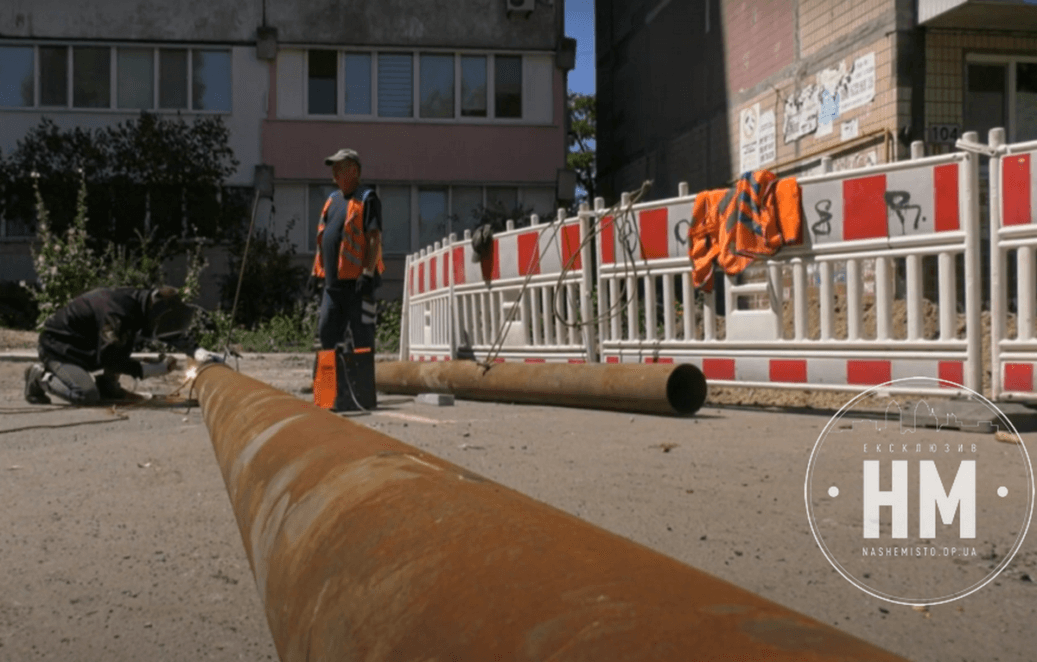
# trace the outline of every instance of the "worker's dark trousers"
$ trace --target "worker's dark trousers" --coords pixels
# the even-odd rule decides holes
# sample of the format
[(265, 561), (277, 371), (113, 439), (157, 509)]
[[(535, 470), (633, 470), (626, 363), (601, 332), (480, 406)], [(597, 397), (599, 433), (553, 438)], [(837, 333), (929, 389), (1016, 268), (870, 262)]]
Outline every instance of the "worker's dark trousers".
[(362, 313), (361, 298), (355, 291), (355, 280), (341, 281), (341, 287), (325, 288), (319, 311), (318, 322), (319, 337), (322, 349), (329, 350), (345, 340), (347, 328), (351, 329), (354, 346), (360, 348), (373, 348), (375, 339), (375, 324), (363, 324), (361, 320)]
[(73, 404), (81, 405), (98, 403), (102, 398), (118, 398), (121, 394), (117, 375), (99, 374), (95, 379), (90, 372), (75, 364), (67, 363), (48, 357), (41, 352), (40, 358), (48, 374), (41, 382), (47, 392)]

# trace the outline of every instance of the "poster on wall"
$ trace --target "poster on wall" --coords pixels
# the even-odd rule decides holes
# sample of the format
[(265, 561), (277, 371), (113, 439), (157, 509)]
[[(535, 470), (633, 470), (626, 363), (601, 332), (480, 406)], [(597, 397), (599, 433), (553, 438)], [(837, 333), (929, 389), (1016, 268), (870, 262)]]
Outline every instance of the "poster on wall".
[(761, 113), (759, 117), (758, 131), (759, 163), (761, 167), (776, 160), (776, 122), (774, 110), (768, 110)]
[(844, 60), (836, 66), (827, 68), (816, 74), (814, 83), (805, 87), (796, 95), (785, 99), (784, 138), (786, 145), (812, 133), (819, 137), (825, 137), (834, 133), (835, 120), (847, 112), (871, 103), (875, 95), (875, 53), (871, 52), (856, 59), (850, 68)]
[(825, 136), (833, 133), (833, 127), (835, 120), (839, 115), (839, 109), (838, 96), (832, 94), (829, 90), (822, 87), (821, 92), (821, 100), (818, 117), (818, 127), (816, 131), (816, 136)]
[(785, 145), (795, 141), (814, 132), (817, 128), (818, 113), (820, 106), (820, 96), (818, 86), (811, 84), (802, 89), (797, 95), (791, 96), (785, 100), (784, 109), (785, 115), (783, 132)]
[(871, 52), (856, 59), (848, 74), (842, 78), (836, 91), (840, 98), (840, 112), (846, 112), (871, 103), (875, 95), (875, 53)]
[(758, 169), (760, 161), (758, 139), (760, 115), (760, 105), (757, 103), (742, 110), (740, 114), (739, 132), (740, 138), (740, 164), (739, 173)]

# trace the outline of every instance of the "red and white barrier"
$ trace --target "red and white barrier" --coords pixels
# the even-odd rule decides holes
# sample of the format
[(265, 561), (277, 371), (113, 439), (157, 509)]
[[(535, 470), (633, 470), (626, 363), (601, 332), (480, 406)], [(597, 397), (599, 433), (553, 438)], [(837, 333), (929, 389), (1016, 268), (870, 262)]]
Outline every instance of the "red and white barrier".
[(592, 331), (565, 322), (590, 317), (590, 275), (583, 267), (591, 258), (590, 245), (584, 245), (586, 219), (560, 217), (555, 222), (516, 229), (510, 226), (494, 236), (490, 253), (482, 258), (475, 258), (469, 231), (459, 242), (453, 236), (440, 248), (428, 249), (408, 259), (407, 277), (411, 316), (425, 315), (441, 294), (449, 295), (452, 336), (449, 343), (426, 342), (430, 328), (442, 328), (431, 318), (421, 325), (410, 321), (406, 327), (409, 343), (401, 355), (412, 360), (444, 360), (466, 341), (480, 360), (491, 353), (502, 360), (585, 361), (594, 344)]
[[(1037, 384), (1033, 378), (1037, 364), (1037, 337), (1035, 333), (1035, 316), (1037, 312), (1037, 259), (1037, 173), (1035, 169), (1037, 154), (1037, 142), (1003, 145), (1004, 129), (995, 129), (990, 132), (990, 146), (998, 152), (990, 162), (991, 239), (991, 332), (992, 399), (1037, 401)], [(1013, 333), (1009, 321), (1013, 316), (1015, 323)], [(1010, 290), (1014, 295), (1010, 301)]]
[[(803, 245), (783, 248), (772, 260), (759, 260), (742, 276), (723, 276), (724, 324), (720, 326), (716, 292), (703, 296), (691, 289), (687, 245), (678, 241), (695, 200), (692, 196), (628, 206), (621, 203), (617, 221), (599, 205), (602, 233), (599, 251), (599, 313), (608, 318), (599, 325), (602, 361), (669, 361), (694, 363), (718, 384), (803, 388), (840, 388), (848, 390), (901, 377), (924, 376), (947, 379), (975, 390), (981, 389), (978, 281), (979, 254), (975, 155), (961, 153), (800, 179), (805, 217)], [(924, 337), (925, 319), (923, 256), (933, 256), (937, 272), (934, 286), (941, 311), (937, 337)], [(966, 332), (959, 335), (957, 317), (959, 277), (965, 284)], [(811, 313), (820, 318), (820, 331), (811, 332), (807, 323)], [(906, 319), (899, 323), (893, 316), (895, 305), (906, 309)], [(837, 332), (837, 308), (846, 331)], [(905, 290), (897, 303), (897, 279)], [(865, 273), (870, 274), (870, 293), (864, 287)], [(785, 326), (790, 317), (794, 328), (790, 335)]]
[[(687, 248), (694, 199), (683, 185), (677, 198), (631, 205), (627, 197), (616, 210), (607, 211), (599, 200), (594, 213), (497, 233), (488, 256), (474, 260), (470, 236), (431, 247), (408, 258), (405, 358), (418, 361), (449, 360), (465, 338), (478, 359), (533, 362), (690, 362), (717, 385), (854, 390), (906, 377), (929, 377), (981, 391), (979, 268), (978, 157), (969, 151), (799, 179), (804, 209), (803, 243), (753, 265), (752, 273), (720, 278), (725, 314), (721, 320), (718, 292), (703, 294), (692, 289)], [(1037, 260), (1037, 186), (1029, 167), (1037, 142), (1007, 167), (1004, 215), (1017, 220), (1001, 239), (1025, 243), (1003, 244), (1001, 250), (1020, 250), (1018, 280), (1030, 275), (1019, 310), (1031, 322), (1021, 322), (1019, 336), (998, 344), (999, 385), (1014, 394), (1034, 392), (1037, 345), (1032, 317), (1037, 304), (1033, 274)], [(936, 334), (926, 332), (926, 296), (940, 308)], [(568, 325), (568, 321), (592, 319), (591, 301), (596, 288), (598, 325)], [(593, 217), (599, 234), (593, 250), (587, 238)], [(965, 393), (966, 389), (943, 388), (941, 394)], [(819, 329), (807, 327), (810, 316), (819, 319)], [(958, 322), (962, 306), (966, 324)]]

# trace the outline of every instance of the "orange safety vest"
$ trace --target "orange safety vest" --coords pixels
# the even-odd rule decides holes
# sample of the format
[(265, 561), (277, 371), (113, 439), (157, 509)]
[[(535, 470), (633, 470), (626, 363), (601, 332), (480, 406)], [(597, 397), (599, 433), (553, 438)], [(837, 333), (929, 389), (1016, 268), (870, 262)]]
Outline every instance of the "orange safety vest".
[(778, 179), (772, 172), (761, 170), (744, 174), (732, 188), (700, 192), (696, 195), (689, 232), (689, 255), (693, 264), (692, 276), (695, 287), (712, 292), (714, 261), (729, 275), (741, 273), (756, 257), (773, 255), (784, 245), (800, 243), (802, 223), (801, 192), (795, 178)]
[[(358, 196), (354, 193), (347, 201), (346, 219), (344, 223), (342, 240), (339, 247), (337, 274), (339, 280), (357, 279), (363, 272), (363, 266), (367, 245), (363, 225), (365, 199), (371, 189), (366, 189)], [(335, 195), (333, 192), (326, 201), (322, 210), (317, 232), (315, 260), (311, 274), (318, 278), (326, 278), (322, 252), (322, 241), (326, 223), (326, 216)], [(377, 264), (378, 273), (385, 272), (380, 249)]]

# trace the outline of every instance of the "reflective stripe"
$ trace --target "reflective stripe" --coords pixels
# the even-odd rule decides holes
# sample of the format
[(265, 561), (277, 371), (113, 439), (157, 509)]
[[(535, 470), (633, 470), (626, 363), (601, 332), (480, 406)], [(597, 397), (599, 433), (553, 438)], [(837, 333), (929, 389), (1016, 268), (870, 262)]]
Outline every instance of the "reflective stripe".
[(342, 267), (341, 263), (343, 260), (347, 261), (352, 264), (362, 267), (362, 260), (346, 251), (340, 251), (340, 264), (339, 269), (340, 277), (342, 277)]

